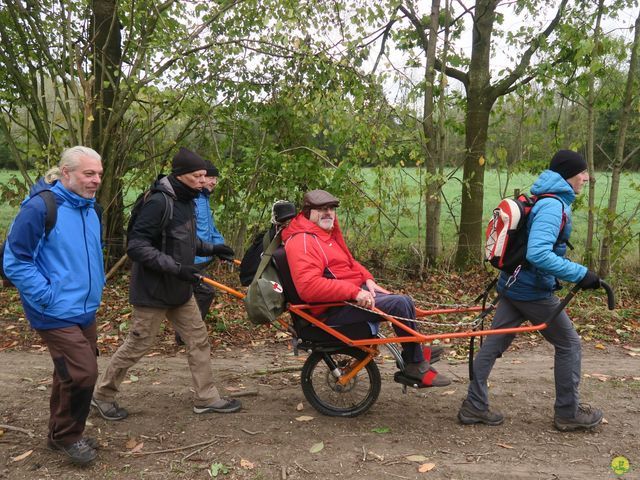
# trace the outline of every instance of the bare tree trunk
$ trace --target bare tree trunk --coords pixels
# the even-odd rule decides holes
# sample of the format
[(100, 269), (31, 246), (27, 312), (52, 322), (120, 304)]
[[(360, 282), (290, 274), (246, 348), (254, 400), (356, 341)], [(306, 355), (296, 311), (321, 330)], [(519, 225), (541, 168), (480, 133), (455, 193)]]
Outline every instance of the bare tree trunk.
[(93, 76), (95, 80), (95, 87), (93, 99), (93, 122), (91, 132), (91, 140), (94, 148), (102, 154), (104, 173), (99, 198), (105, 209), (104, 228), (107, 245), (105, 258), (108, 266), (124, 254), (124, 244), (122, 240), (124, 236), (123, 215), (122, 180), (121, 164), (117, 150), (121, 122), (110, 121), (120, 80), (120, 68), (122, 53), (121, 39), (117, 0), (92, 0), (92, 38), (90, 43), (93, 47)]
[[(594, 250), (595, 206), (595, 192), (596, 182), (594, 161), (595, 113), (595, 79), (593, 73), (589, 77), (587, 108), (587, 147), (586, 156), (589, 174), (588, 197), (588, 212), (587, 235), (585, 246), (585, 263), (589, 269), (593, 270), (595, 265)], [(592, 64), (598, 61), (600, 38), (601, 34), (600, 27), (603, 11), (604, 0), (599, 0), (597, 10), (596, 25), (595, 23), (593, 40), (594, 44), (591, 59)]]
[(467, 97), (467, 110), (465, 120), (465, 152), (461, 207), (460, 227), (455, 261), (456, 267), (462, 267), (479, 261), (482, 247), (482, 223), (484, 188), (484, 161), (490, 114), (495, 98), (491, 93), (490, 85), (490, 61), (491, 39), (495, 17), (495, 10), (499, 2), (495, 0), (477, 0), (474, 18), (473, 36), (471, 60), (468, 72)]
[(440, 146), (438, 140), (438, 131), (435, 117), (434, 88), (436, 71), (434, 66), (436, 57), (437, 33), (438, 35), (440, 8), (440, 0), (432, 0), (430, 20), (428, 35), (428, 42), (426, 46), (425, 87), (423, 109), (423, 131), (426, 144), (426, 155), (427, 179), (425, 205), (426, 209), (425, 240), (425, 256), (427, 264), (435, 264), (440, 251), (439, 231), (440, 217), (440, 193), (441, 183), (438, 177), (438, 159)]
[(637, 94), (637, 87), (634, 86), (639, 65), (638, 52), (640, 48), (640, 10), (633, 29), (635, 30), (623, 103), (619, 126), (618, 137), (614, 155), (612, 172), (611, 189), (605, 223), (605, 232), (601, 248), (599, 268), (598, 272), (601, 277), (605, 277), (610, 273), (611, 263), (611, 247), (615, 233), (615, 220), (617, 213), (617, 205), (622, 168), (628, 159), (624, 154), (627, 132), (630, 119), (634, 94)]

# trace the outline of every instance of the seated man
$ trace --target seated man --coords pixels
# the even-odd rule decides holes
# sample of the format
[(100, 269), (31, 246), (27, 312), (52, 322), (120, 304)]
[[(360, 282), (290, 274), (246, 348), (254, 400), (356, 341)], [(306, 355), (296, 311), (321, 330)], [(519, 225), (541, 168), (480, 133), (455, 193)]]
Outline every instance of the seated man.
[[(283, 231), (282, 236), (293, 282), (301, 299), (308, 303), (327, 303), (353, 300), (358, 306), (370, 309), (375, 307), (388, 314), (404, 318), (415, 319), (415, 306), (410, 296), (393, 294), (376, 284), (370, 272), (354, 259), (345, 242), (339, 227), (335, 211), (340, 201), (325, 190), (314, 190), (304, 194), (302, 210)], [(327, 325), (337, 328), (351, 338), (366, 338), (376, 334), (381, 317), (375, 313), (347, 305), (343, 307), (313, 308), (312, 314), (324, 320)], [(406, 365), (404, 375), (421, 381), (424, 386), (448, 386), (451, 381), (431, 367), (429, 360), (431, 352), (427, 347), (424, 352), (419, 343), (402, 343), (403, 350), (402, 355)], [(397, 336), (407, 336), (406, 332), (394, 325)], [(405, 321), (407, 325), (415, 329), (415, 322)]]

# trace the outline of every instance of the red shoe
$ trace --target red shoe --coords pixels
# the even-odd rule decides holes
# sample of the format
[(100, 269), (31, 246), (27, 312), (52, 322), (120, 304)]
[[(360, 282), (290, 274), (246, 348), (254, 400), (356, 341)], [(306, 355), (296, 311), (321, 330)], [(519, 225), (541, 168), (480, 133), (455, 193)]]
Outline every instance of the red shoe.
[(438, 372), (430, 366), (429, 362), (424, 361), (420, 363), (412, 363), (405, 365), (404, 374), (409, 377), (419, 380), (424, 386), (431, 387), (443, 387), (451, 384), (451, 380), (444, 375)]
[(440, 356), (444, 350), (444, 348), (438, 345), (423, 345), (423, 354), (424, 360), (431, 363), (431, 364), (435, 363), (440, 360)]

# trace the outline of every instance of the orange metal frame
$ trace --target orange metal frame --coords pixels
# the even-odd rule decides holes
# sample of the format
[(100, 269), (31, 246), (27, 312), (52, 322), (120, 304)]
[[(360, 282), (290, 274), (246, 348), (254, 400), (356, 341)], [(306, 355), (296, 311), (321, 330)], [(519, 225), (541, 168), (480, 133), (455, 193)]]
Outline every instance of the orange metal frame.
[[(406, 332), (407, 336), (383, 338), (374, 338), (355, 340), (346, 336), (309, 314), (306, 310), (321, 307), (344, 306), (343, 302), (336, 303), (288, 305), (288, 311), (297, 315), (349, 346), (356, 347), (366, 352), (367, 356), (355, 365), (351, 365), (336, 381), (342, 385), (346, 385), (379, 353), (378, 346), (383, 344), (413, 342), (419, 343), (430, 342), (437, 339), (458, 338), (464, 338), (497, 334), (511, 334), (543, 330), (547, 325), (543, 323), (538, 325), (513, 328), (473, 331), (456, 332), (426, 335), (418, 332), (396, 319), (387, 315), (377, 308), (371, 309), (384, 319)], [(469, 307), (427, 310), (416, 308), (416, 316), (420, 318), (435, 315), (474, 312), (480, 312), (484, 309), (479, 306)], [(202, 281), (214, 287), (239, 299), (243, 299), (246, 294), (206, 277), (201, 277)], [(287, 329), (288, 323), (279, 317), (278, 321), (283, 328)]]
[[(437, 339), (460, 338), (467, 338), (477, 336), (485, 336), (499, 334), (513, 334), (537, 331), (544, 329), (548, 325), (544, 323), (537, 325), (500, 329), (492, 329), (476, 331), (468, 331), (426, 335), (416, 331), (395, 318), (388, 316), (383, 312), (376, 308), (371, 309), (383, 318), (407, 333), (407, 335), (402, 337), (374, 338), (357, 340), (351, 339), (309, 314), (306, 310), (321, 307), (344, 306), (343, 302), (316, 304), (311, 305), (307, 304), (289, 305), (288, 310), (328, 333), (345, 344), (361, 348), (367, 352), (371, 352), (371, 346), (390, 343), (396, 343), (415, 342), (419, 343), (430, 342)], [(427, 310), (416, 308), (416, 317), (421, 318), (434, 315), (479, 312), (483, 310), (480, 306)], [(202, 281), (241, 300), (246, 294), (206, 277), (202, 277)]]

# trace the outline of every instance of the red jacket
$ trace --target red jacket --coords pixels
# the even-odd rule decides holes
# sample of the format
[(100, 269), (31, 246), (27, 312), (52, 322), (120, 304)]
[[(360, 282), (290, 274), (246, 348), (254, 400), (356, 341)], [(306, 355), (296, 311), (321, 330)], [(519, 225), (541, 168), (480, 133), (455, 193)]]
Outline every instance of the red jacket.
[[(362, 285), (368, 279), (373, 279), (371, 273), (357, 261), (353, 257), (346, 245), (336, 218), (332, 232), (326, 232), (299, 213), (284, 230), (282, 236), (293, 281), (300, 298), (307, 303), (335, 302), (355, 299)], [(313, 311), (316, 315), (325, 309)]]

